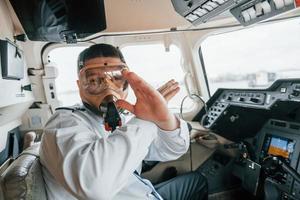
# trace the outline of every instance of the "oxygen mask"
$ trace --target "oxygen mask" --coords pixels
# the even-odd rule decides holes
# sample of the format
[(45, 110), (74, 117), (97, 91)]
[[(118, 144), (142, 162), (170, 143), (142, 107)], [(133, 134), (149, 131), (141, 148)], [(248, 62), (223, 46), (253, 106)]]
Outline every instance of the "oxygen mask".
[(123, 78), (122, 73), (123, 70), (128, 68), (124, 63), (120, 64), (109, 65), (90, 67), (86, 68), (82, 68), (79, 73), (79, 77), (83, 88), (88, 94), (93, 95), (98, 95), (100, 94), (104, 91), (108, 89), (112, 90), (118, 93), (120, 93), (124, 91), (128, 86), (128, 82)]
[(83, 90), (89, 95), (90, 95), (89, 100), (94, 99), (100, 104), (97, 108), (104, 113), (104, 123), (106, 131), (114, 131), (117, 126), (121, 126), (122, 124), (121, 118), (119, 114), (119, 111), (115, 105), (116, 97), (124, 92), (128, 87), (128, 83), (126, 79), (125, 80), (122, 74), (122, 71), (129, 68), (123, 63), (115, 64), (109, 64), (111, 65), (105, 63), (101, 66), (98, 65), (85, 67), (80, 70), (79, 75), (79, 79)]

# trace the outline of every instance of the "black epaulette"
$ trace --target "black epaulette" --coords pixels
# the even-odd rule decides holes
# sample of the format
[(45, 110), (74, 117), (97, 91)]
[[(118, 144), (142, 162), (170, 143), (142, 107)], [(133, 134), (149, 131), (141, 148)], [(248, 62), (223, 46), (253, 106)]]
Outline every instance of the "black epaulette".
[(73, 107), (59, 107), (55, 109), (55, 111), (60, 110), (68, 110), (74, 112), (79, 110), (80, 111), (84, 111), (87, 110), (83, 107), (81, 106), (75, 106)]

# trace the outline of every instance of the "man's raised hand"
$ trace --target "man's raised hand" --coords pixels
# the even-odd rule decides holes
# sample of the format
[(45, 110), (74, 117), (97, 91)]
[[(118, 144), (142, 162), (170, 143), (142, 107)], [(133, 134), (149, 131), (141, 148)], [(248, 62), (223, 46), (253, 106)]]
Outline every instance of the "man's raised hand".
[(173, 79), (169, 81), (157, 89), (160, 94), (164, 97), (167, 102), (172, 98), (179, 92), (180, 88), (178, 82), (177, 82)]
[(133, 90), (136, 97), (136, 102), (134, 105), (124, 100), (118, 100), (116, 103), (118, 107), (125, 109), (129, 111), (139, 118), (145, 120), (154, 122), (158, 127), (164, 130), (174, 130), (179, 128), (179, 122), (175, 115), (168, 110), (167, 103), (164, 97), (156, 90), (135, 73), (125, 70), (122, 72), (125, 79), (127, 79), (129, 84)]

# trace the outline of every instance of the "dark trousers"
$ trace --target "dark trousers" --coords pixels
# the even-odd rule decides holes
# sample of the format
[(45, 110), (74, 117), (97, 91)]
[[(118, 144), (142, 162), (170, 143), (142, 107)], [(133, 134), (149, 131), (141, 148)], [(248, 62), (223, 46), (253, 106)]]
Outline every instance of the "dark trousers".
[(208, 196), (208, 191), (207, 182), (206, 178), (202, 176), (199, 172), (191, 172), (171, 179), (167, 181), (160, 183), (154, 186), (157, 192), (162, 196), (164, 200), (207, 200)]

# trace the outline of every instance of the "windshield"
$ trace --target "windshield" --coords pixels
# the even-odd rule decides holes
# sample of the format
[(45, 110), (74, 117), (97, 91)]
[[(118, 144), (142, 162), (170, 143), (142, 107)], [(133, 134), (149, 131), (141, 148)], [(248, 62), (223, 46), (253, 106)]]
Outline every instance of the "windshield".
[(211, 95), (219, 88), (265, 88), (271, 85), (276, 79), (287, 78), (300, 78), (300, 18), (290, 20), (283, 21), (270, 24), (266, 24), (231, 32), (208, 36), (203, 42), (201, 46), (202, 54), (209, 85)]

